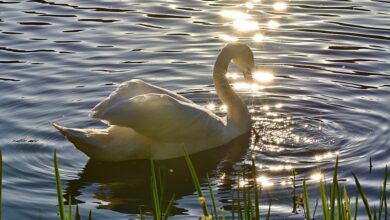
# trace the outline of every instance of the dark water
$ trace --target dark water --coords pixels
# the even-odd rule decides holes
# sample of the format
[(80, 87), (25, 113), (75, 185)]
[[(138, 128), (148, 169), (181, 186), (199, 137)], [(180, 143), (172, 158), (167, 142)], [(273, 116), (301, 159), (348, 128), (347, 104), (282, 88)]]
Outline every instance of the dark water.
[[(4, 161), (3, 174), (3, 214), (6, 219), (54, 219), (57, 215), (55, 184), (52, 161), (54, 148), (57, 148), (65, 195), (80, 203), (81, 214), (86, 216), (90, 209), (97, 219), (136, 219), (140, 209), (149, 210), (150, 199), (148, 161), (115, 164), (104, 164), (93, 162), (71, 145), (51, 126), (52, 122), (74, 127), (104, 127), (101, 123), (88, 118), (89, 110), (124, 81), (136, 78), (176, 91), (204, 106), (211, 100), (218, 102), (213, 86), (211, 72), (216, 56), (225, 43), (221, 35), (233, 36), (246, 43), (254, 50), (256, 64), (273, 72), (275, 79), (261, 91), (242, 94), (253, 114), (260, 139), (255, 143), (255, 137), (244, 136), (222, 150), (193, 158), (204, 184), (206, 172), (210, 174), (218, 200), (218, 206), (228, 210), (238, 177), (249, 163), (251, 154), (255, 155), (260, 175), (265, 176), (261, 210), (265, 213), (269, 199), (273, 198), (273, 216), (301, 219), (303, 214), (291, 215), (291, 168), (297, 168), (299, 178), (310, 178), (321, 170), (329, 177), (336, 153), (341, 157), (340, 178), (353, 195), (354, 190), (351, 172), (356, 173), (373, 203), (378, 204), (379, 187), (385, 165), (389, 162), (390, 144), (390, 1), (289, 1), (287, 10), (279, 11), (273, 8), (274, 1), (253, 2), (253, 9), (246, 8), (243, 1), (119, 1), (9, 0), (0, 2), (0, 135)], [(192, 219), (201, 214), (197, 198), (182, 159), (160, 163), (166, 177), (167, 192), (176, 194), (173, 213), (177, 219)], [(258, 21), (258, 31), (238, 31), (233, 19), (220, 16), (222, 10), (238, 10), (250, 14), (253, 28)], [(318, 192), (316, 180), (310, 179), (309, 192), (313, 197), (313, 206)], [(272, 30), (266, 23), (271, 20), (277, 21), (281, 26)], [(266, 37), (257, 43), (252, 37), (259, 32)], [(370, 156), (373, 162), (372, 173), (368, 172)], [(247, 27), (236, 22), (238, 28)]]

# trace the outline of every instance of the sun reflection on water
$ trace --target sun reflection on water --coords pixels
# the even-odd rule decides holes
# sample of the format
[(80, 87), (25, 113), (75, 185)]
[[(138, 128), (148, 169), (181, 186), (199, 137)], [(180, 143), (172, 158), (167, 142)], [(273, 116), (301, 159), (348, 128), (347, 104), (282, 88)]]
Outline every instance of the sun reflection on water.
[(234, 79), (238, 79), (240, 77), (238, 73), (226, 73), (225, 77), (226, 76), (228, 78)]
[(250, 183), (246, 180), (240, 180), (239, 183), (239, 187), (241, 188), (245, 187)]
[(234, 27), (239, 31), (243, 32), (250, 31), (254, 31), (259, 29), (259, 25), (258, 22), (250, 20), (235, 20), (233, 24)]
[(246, 2), (245, 5), (245, 7), (249, 9), (253, 9), (254, 8), (254, 4), (251, 2)]
[(246, 13), (239, 11), (228, 10), (224, 10), (220, 12), (220, 15), (226, 18), (238, 20), (242, 20), (249, 19), (250, 17), (250, 15)]
[(219, 36), (219, 38), (227, 42), (237, 42), (238, 40), (238, 38), (236, 37), (224, 34), (223, 34)]
[(275, 29), (279, 27), (280, 25), (280, 23), (276, 21), (272, 20), (270, 20), (267, 24), (267, 26), (271, 29)]
[(287, 4), (284, 2), (276, 2), (275, 4), (274, 2), (273, 8), (274, 10), (279, 11), (283, 11), (287, 9)]
[(339, 155), (339, 152), (337, 151), (335, 152), (327, 152), (323, 154), (317, 154), (314, 156), (314, 160), (319, 162), (325, 160), (329, 160)]
[(310, 177), (310, 179), (316, 182), (320, 182), (319, 181), (324, 179), (323, 174), (320, 172), (319, 172), (312, 174)]
[(238, 82), (234, 83), (233, 84), (233, 89), (237, 91), (247, 91), (256, 92), (261, 90), (265, 88), (264, 87), (255, 83)]
[(272, 81), (274, 79), (274, 75), (270, 72), (262, 71), (258, 71), (253, 74), (253, 78), (258, 82), (264, 83), (268, 83)]
[(256, 42), (260, 42), (264, 40), (264, 36), (261, 34), (255, 34), (253, 37), (253, 41)]
[[(282, 156), (286, 154), (294, 154), (296, 149), (300, 147), (306, 147), (318, 142), (318, 136), (312, 135), (306, 131), (318, 132), (322, 129), (322, 125), (313, 125), (305, 121), (297, 126), (296, 118), (289, 114), (284, 107), (289, 104), (280, 100), (272, 101), (264, 101), (260, 99), (260, 104), (256, 104), (256, 100), (252, 99), (252, 106), (248, 108), (254, 122), (254, 129), (258, 131), (257, 137), (252, 139), (251, 150), (260, 154), (268, 154)], [(276, 32), (281, 26), (281, 20), (285, 14), (283, 13), (269, 13), (270, 17), (265, 20), (261, 17), (256, 8), (265, 6), (275, 12), (282, 12), (288, 10), (288, 1), (276, 0), (271, 2), (267, 1), (260, 4), (261, 0), (246, 0), (237, 5), (242, 10), (224, 10), (219, 13), (226, 20), (225, 24), (232, 27), (231, 32), (219, 36), (219, 38), (225, 42), (236, 42), (243, 41), (244, 43), (256, 45), (265, 44), (271, 39), (272, 35), (266, 32)], [(275, 185), (279, 187), (292, 187), (291, 170), (300, 169), (300, 164), (281, 159), (278, 159), (269, 163), (265, 161), (260, 164), (256, 164), (256, 168), (264, 172), (268, 172), (257, 177), (256, 180), (262, 187), (271, 187)], [(273, 71), (266, 66), (257, 71), (253, 72), (254, 83), (248, 83), (243, 81), (242, 73), (236, 72), (226, 74), (226, 78), (232, 81), (232, 88), (237, 91), (253, 93), (253, 97), (257, 97), (261, 95), (263, 91), (270, 87), (275, 88), (279, 85), (273, 85), (275, 78)], [(310, 156), (306, 156), (308, 161), (320, 164), (321, 162), (330, 160), (336, 156), (339, 152), (332, 152), (328, 151)], [(223, 105), (219, 105), (209, 102), (206, 107), (211, 110), (226, 114), (228, 110), (227, 106)], [(319, 181), (324, 175), (320, 172), (316, 172), (311, 175), (307, 174), (306, 178), (315, 181)], [(240, 187), (246, 187), (250, 184), (245, 178), (238, 181), (237, 185)]]
[(271, 171), (280, 171), (284, 170), (284, 166), (282, 165), (274, 165), (269, 167)]
[(283, 104), (279, 103), (275, 105), (275, 108), (279, 109), (283, 107)]
[(270, 179), (266, 176), (262, 175), (258, 177), (257, 176), (256, 181), (257, 183), (261, 184), (262, 187), (271, 187), (275, 184), (274, 183), (270, 181)]

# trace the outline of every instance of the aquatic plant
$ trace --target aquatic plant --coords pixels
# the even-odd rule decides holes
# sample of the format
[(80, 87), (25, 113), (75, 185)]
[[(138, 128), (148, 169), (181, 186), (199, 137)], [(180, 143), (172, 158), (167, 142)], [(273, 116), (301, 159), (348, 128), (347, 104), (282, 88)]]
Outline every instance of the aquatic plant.
[[(164, 220), (168, 219), (170, 211), (173, 205), (174, 199), (175, 196), (173, 195), (167, 206), (164, 212), (162, 208), (164, 191), (164, 185), (161, 177), (161, 173), (159, 171), (159, 177), (158, 179), (156, 174), (154, 162), (151, 158), (150, 162), (151, 172), (151, 187), (153, 206), (153, 216), (155, 220)], [(142, 212), (140, 215), (142, 220), (143, 218)]]
[[(379, 210), (375, 206), (370, 208), (370, 204), (358, 179), (353, 173), (358, 194), (355, 198), (355, 206), (352, 215), (351, 202), (345, 185), (343, 190), (339, 191), (338, 174), (339, 157), (337, 155), (333, 172), (333, 177), (329, 194), (327, 192), (325, 186), (324, 179), (320, 178), (319, 187), (322, 205), (323, 220), (346, 220), (357, 219), (358, 215), (358, 201), (359, 195), (363, 202), (366, 210), (367, 218), (371, 220), (380, 220), (382, 216), (387, 220), (388, 211), (387, 206), (386, 188), (388, 176), (388, 167), (385, 168), (384, 179), (381, 190)], [(261, 184), (259, 188), (256, 180), (257, 174), (254, 159), (252, 158), (252, 176), (253, 188), (238, 185), (237, 190), (237, 215), (235, 215), (235, 202), (232, 198), (232, 219), (238, 218), (239, 220), (260, 219), (259, 200), (259, 194), (261, 191)], [(206, 175), (208, 187), (210, 194), (210, 199), (213, 205), (213, 213), (210, 215), (207, 210), (207, 202), (202, 192), (198, 178), (195, 169), (187, 152), (185, 152), (185, 159), (197, 192), (203, 211), (204, 215), (201, 219), (206, 219), (210, 217), (214, 219), (220, 219), (214, 195), (208, 175)], [(300, 204), (303, 208), (305, 220), (315, 219), (315, 209), (311, 217), (310, 202), (310, 197), (308, 193), (305, 177), (303, 180), (303, 193), (298, 196), (295, 195), (296, 186), (295, 181), (296, 170), (293, 170), (293, 191), (294, 211)], [(271, 202), (270, 200), (266, 220), (270, 219), (271, 207)], [(225, 219), (225, 210), (221, 208), (222, 212), (222, 219)], [(253, 190), (253, 195), (250, 191)], [(318, 205), (318, 199), (316, 205)]]
[[(63, 198), (62, 190), (62, 186), (60, 176), (58, 165), (57, 155), (57, 151), (55, 149), (54, 154), (54, 158), (53, 160), (54, 164), (54, 168), (56, 183), (57, 195), (59, 211), (60, 220), (72, 220), (72, 205), (71, 198), (69, 195), (68, 202), (68, 211), (66, 216), (65, 210), (65, 206)], [(81, 218), (79, 212), (79, 208), (77, 204), (75, 213), (74, 220), (81, 220)], [(89, 215), (88, 220), (92, 220), (92, 212), (90, 211)]]
[[(352, 174), (354, 178), (356, 188), (358, 193), (355, 197), (354, 205), (354, 209), (351, 208), (351, 198), (348, 194), (346, 187), (340, 190), (338, 180), (338, 169), (339, 159), (337, 156), (333, 173), (333, 177), (329, 193), (327, 192), (325, 183), (323, 178), (320, 179), (319, 188), (322, 206), (322, 219), (327, 220), (356, 220), (358, 216), (358, 202), (360, 197), (363, 202), (365, 209), (367, 218), (371, 220), (388, 220), (387, 194), (386, 194), (388, 174), (388, 166), (385, 167), (383, 185), (381, 186), (379, 208), (369, 202), (364, 190), (355, 174)], [(245, 220), (256, 219), (260, 219), (259, 198), (262, 184), (258, 185), (256, 179), (257, 174), (254, 159), (252, 159), (252, 167), (251, 180), (254, 186), (250, 187), (245, 185), (241, 186), (238, 183), (236, 198), (232, 197), (232, 202), (231, 219)], [(226, 211), (218, 208), (209, 176), (206, 173), (207, 185), (210, 196), (210, 201), (204, 196), (197, 173), (187, 152), (185, 152), (184, 158), (191, 176), (203, 213), (202, 219), (226, 219)], [(151, 176), (151, 184), (153, 215), (154, 220), (165, 220), (169, 217), (174, 201), (174, 194), (167, 205), (164, 209), (163, 205), (164, 186), (160, 172), (156, 173), (156, 167), (153, 160), (150, 160)], [(76, 207), (74, 216), (73, 218), (71, 196), (68, 199), (67, 213), (65, 210), (65, 205), (63, 197), (57, 156), (57, 152), (54, 150), (54, 172), (55, 174), (59, 216), (60, 220), (81, 220), (78, 204)], [(303, 193), (297, 196), (297, 204), (303, 207), (304, 216), (306, 220), (315, 219), (315, 209), (311, 217), (310, 198), (307, 188), (306, 180), (304, 177), (302, 188)], [(269, 220), (271, 215), (272, 202), (270, 201), (265, 219)], [(0, 184), (2, 180), (2, 155), (0, 151)], [(209, 213), (207, 204), (211, 201), (213, 212)], [(1, 218), (1, 183), (0, 185), (0, 220)], [(92, 212), (90, 211), (88, 216), (88, 220), (92, 220)], [(140, 215), (140, 219), (144, 219), (144, 215), (141, 210)], [(295, 184), (294, 185), (293, 193), (295, 196)]]

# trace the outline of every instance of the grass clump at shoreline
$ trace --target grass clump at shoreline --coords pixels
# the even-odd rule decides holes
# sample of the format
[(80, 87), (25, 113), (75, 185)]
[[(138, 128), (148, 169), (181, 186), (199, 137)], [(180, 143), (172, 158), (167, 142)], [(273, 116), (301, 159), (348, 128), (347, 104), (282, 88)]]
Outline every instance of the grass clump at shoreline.
[[(358, 205), (359, 197), (363, 202), (366, 213), (366, 217), (370, 220), (379, 220), (383, 219), (387, 220), (388, 212), (386, 190), (388, 175), (388, 168), (386, 165), (384, 176), (383, 185), (381, 186), (380, 203), (378, 209), (374, 204), (370, 204), (364, 190), (355, 174), (352, 174), (354, 178), (356, 188), (358, 193), (355, 197), (355, 205), (353, 210), (351, 207), (351, 198), (348, 194), (347, 190), (345, 186), (340, 190), (338, 179), (338, 174), (339, 158), (337, 155), (333, 172), (333, 176), (329, 194), (326, 189), (326, 185), (323, 178), (320, 179), (319, 188), (322, 206), (322, 215), (320, 219), (329, 220), (356, 220), (358, 216)], [(238, 186), (236, 201), (236, 207), (232, 198), (231, 219), (245, 220), (254, 219), (260, 219), (259, 200), (261, 189), (261, 183), (259, 187), (256, 180), (257, 174), (254, 160), (252, 157), (252, 172), (251, 179), (253, 187)], [(216, 203), (210, 180), (206, 174), (207, 182), (211, 201), (206, 201), (201, 189), (199, 181), (189, 155), (185, 151), (185, 159), (200, 201), (204, 215), (201, 219), (226, 219), (224, 209), (218, 210), (216, 207)], [(313, 212), (310, 206), (310, 201), (305, 178), (303, 181), (303, 193), (296, 197), (295, 194), (295, 171), (293, 171), (294, 197), (293, 195), (295, 210), (298, 206), (302, 206), (305, 220), (316, 219), (315, 213), (318, 203), (317, 203)], [(266, 220), (270, 219), (271, 215), (271, 202), (270, 200), (268, 210), (265, 216)], [(213, 212), (210, 214), (207, 210), (207, 202), (211, 202)]]
[[(302, 192), (299, 196), (295, 196), (295, 178), (293, 179), (294, 203), (294, 211), (298, 206), (302, 206), (303, 213), (305, 220), (319, 219), (330, 220), (355, 220), (359, 217), (363, 217), (370, 220), (388, 220), (387, 191), (388, 167), (385, 168), (383, 183), (381, 187), (378, 206), (369, 202), (364, 190), (355, 174), (352, 173), (355, 183), (357, 193), (354, 197), (350, 197), (345, 186), (341, 189), (338, 182), (338, 169), (339, 159), (337, 156), (335, 164), (332, 181), (328, 188), (322, 177), (319, 182), (320, 199), (322, 206), (322, 216), (315, 216), (318, 200), (313, 212), (310, 206), (310, 197), (307, 190), (306, 179), (303, 179)], [(252, 162), (251, 178), (252, 186), (245, 186), (241, 187), (238, 185), (236, 198), (232, 197), (232, 210), (230, 210), (230, 219), (246, 220), (261, 219), (259, 204), (259, 200), (261, 192), (261, 184), (258, 184), (256, 180), (257, 173), (254, 158)], [(184, 158), (191, 176), (203, 213), (200, 219), (226, 219), (226, 212), (223, 208), (218, 209), (217, 204), (209, 176), (206, 174), (207, 184), (207, 188), (209, 192), (209, 200), (204, 196), (197, 173), (187, 152), (185, 152)], [(162, 177), (160, 171), (156, 172), (156, 167), (153, 160), (150, 160), (151, 174), (151, 190), (153, 205), (152, 215), (154, 220), (168, 220), (175, 199), (174, 194), (165, 207), (163, 207), (164, 187), (164, 182)], [(75, 213), (72, 213), (72, 204), (70, 196), (66, 210), (62, 191), (62, 187), (56, 151), (54, 151), (54, 171), (55, 175), (58, 204), (59, 220), (81, 220), (78, 204), (76, 206)], [(2, 215), (2, 195), (1, 191), (2, 175), (2, 155), (0, 151), (0, 220)], [(359, 198), (363, 203), (366, 215), (358, 216)], [(265, 219), (268, 220), (271, 218), (272, 205), (270, 200)], [(140, 219), (145, 219), (146, 217), (140, 209)], [(90, 211), (87, 219), (92, 220), (92, 212)], [(354, 200), (354, 207), (351, 206), (351, 200)]]

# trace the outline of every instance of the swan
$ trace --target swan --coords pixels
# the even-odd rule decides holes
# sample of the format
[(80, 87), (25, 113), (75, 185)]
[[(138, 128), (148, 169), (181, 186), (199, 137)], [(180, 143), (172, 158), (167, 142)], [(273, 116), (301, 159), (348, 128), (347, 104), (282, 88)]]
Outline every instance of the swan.
[(189, 154), (196, 153), (226, 144), (241, 135), (251, 130), (252, 123), (248, 108), (231, 87), (226, 76), (228, 67), (231, 60), (243, 73), (245, 80), (252, 81), (252, 72), (254, 68), (253, 53), (247, 45), (239, 43), (230, 43), (223, 48), (217, 58), (213, 71), (213, 79), (216, 91), (223, 104), (227, 106), (227, 115), (223, 119), (207, 109), (176, 93), (150, 84), (138, 79), (134, 79), (123, 83), (113, 92), (92, 109), (90, 116), (108, 124), (108, 129), (89, 129), (69, 128), (53, 123), (55, 128), (81, 151), (94, 160), (107, 161), (121, 161), (152, 158), (156, 160), (164, 160), (183, 156), (183, 145)]

